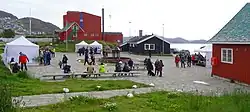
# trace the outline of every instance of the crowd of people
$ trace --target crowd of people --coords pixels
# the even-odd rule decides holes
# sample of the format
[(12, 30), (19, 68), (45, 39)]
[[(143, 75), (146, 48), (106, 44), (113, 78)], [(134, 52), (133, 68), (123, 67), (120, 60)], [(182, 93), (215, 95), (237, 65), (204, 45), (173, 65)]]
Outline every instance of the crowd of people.
[[(11, 58), (10, 63), (9, 61), (10, 65), (10, 68), (13, 74), (14, 73), (18, 73), (20, 71), (27, 71), (28, 69), (27, 68), (27, 64), (29, 61), (29, 59), (24, 53), (20, 52), (19, 55), (19, 62), (16, 62), (14, 58)], [(20, 67), (19, 65), (20, 63)]]
[(196, 65), (196, 64), (200, 62), (198, 61), (204, 61), (204, 58), (200, 53), (196, 54), (196, 53), (193, 55), (183, 53), (179, 53), (181, 54), (175, 56), (175, 61), (176, 67), (180, 68), (179, 67), (179, 63), (181, 63), (181, 68), (186, 68), (186, 66), (187, 64), (187, 67), (191, 67), (191, 65)]
[(51, 49), (53, 48), (49, 49), (51, 48), (41, 48), (39, 51), (39, 56), (40, 64), (44, 64), (44, 66), (50, 65), (51, 64), (50, 61), (51, 63), (51, 58), (54, 58), (55, 56), (55, 48)]
[[(84, 65), (86, 65), (86, 62), (89, 66), (90, 64), (95, 65), (96, 64), (95, 59), (94, 53), (95, 55), (97, 52), (97, 48), (94, 49), (93, 47), (88, 48), (87, 46), (87, 48), (83, 47), (79, 49), (77, 53), (80, 55), (78, 56), (84, 56), (85, 57), (84, 60)], [(89, 61), (89, 56), (90, 58), (91, 61)]]
[[(158, 59), (155, 61), (154, 66), (153, 65), (153, 64), (150, 58), (145, 58), (144, 62), (144, 66), (145, 65), (148, 72), (147, 74), (150, 76), (157, 76), (162, 77), (163, 73), (162, 75), (162, 70), (164, 66), (163, 61)], [(155, 70), (153, 73), (154, 68), (155, 66)]]

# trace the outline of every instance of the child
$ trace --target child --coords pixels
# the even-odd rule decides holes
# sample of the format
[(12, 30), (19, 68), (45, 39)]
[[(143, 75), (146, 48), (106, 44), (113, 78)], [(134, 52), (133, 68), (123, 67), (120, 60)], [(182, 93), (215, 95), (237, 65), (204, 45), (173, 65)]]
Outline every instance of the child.
[(59, 64), (60, 69), (62, 69), (62, 61), (59, 61), (58, 66)]

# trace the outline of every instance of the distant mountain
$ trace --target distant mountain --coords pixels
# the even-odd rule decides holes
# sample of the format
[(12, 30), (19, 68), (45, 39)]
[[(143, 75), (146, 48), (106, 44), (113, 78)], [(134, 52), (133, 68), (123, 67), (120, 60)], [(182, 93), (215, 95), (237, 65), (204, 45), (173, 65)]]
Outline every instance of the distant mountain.
[[(31, 18), (32, 23), (31, 21), (32, 32), (43, 32), (52, 34), (55, 30), (59, 30), (60, 28), (55, 25), (54, 25), (51, 23), (42, 21), (42, 20), (34, 18)], [(23, 24), (24, 29), (29, 30), (29, 26), (30, 22), (29, 18), (25, 17), (27, 18), (22, 18), (18, 20), (21, 24)]]
[[(0, 30), (6, 29), (10, 29), (14, 30), (17, 34), (29, 34), (29, 18), (27, 17), (18, 19), (17, 17), (10, 13), (4, 11), (0, 11)], [(32, 23), (31, 21), (32, 34), (50, 34), (54, 33), (55, 30), (59, 30), (60, 28), (57, 26), (51, 23), (42, 21), (42, 20), (35, 18), (31, 18)]]
[(0, 10), (0, 18), (6, 18), (4, 17), (8, 18), (9, 17), (11, 19), (19, 19), (17, 17), (10, 13), (3, 11)]
[[(176, 37), (178, 38), (166, 38), (164, 39), (171, 43), (205, 43), (208, 41), (203, 39), (197, 40), (187, 40), (180, 37)], [(124, 42), (128, 41), (131, 37), (124, 37), (123, 39), (123, 43)]]
[(173, 43), (205, 43), (208, 41), (206, 40), (201, 39), (199, 40), (187, 40), (180, 37), (176, 37), (178, 38), (165, 38), (168, 42)]

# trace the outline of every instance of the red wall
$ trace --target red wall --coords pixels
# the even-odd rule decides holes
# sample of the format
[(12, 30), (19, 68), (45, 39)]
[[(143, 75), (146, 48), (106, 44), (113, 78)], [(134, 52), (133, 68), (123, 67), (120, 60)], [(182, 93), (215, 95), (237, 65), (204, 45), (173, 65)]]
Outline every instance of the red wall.
[[(85, 31), (84, 34), (80, 32), (78, 34), (78, 40), (101, 40), (101, 17), (94, 15), (83, 12), (82, 11), (83, 15), (83, 30)], [(80, 13), (82, 12), (72, 11), (68, 11), (64, 18), (64, 23), (68, 22), (69, 23), (76, 22), (79, 26), (80, 24)]]
[[(239, 81), (245, 83), (250, 84), (250, 68), (248, 67), (250, 63), (250, 58), (249, 60), (250, 52), (250, 45), (243, 45), (225, 44), (214, 44), (213, 47), (213, 57), (217, 57), (218, 59), (218, 63), (217, 65), (212, 67), (212, 74), (222, 77)], [(233, 64), (223, 63), (221, 61), (221, 48), (232, 48), (233, 50)]]
[(117, 43), (119, 42), (116, 40), (120, 40), (119, 44), (121, 44), (123, 41), (123, 34), (119, 33), (121, 34), (104, 34), (104, 40), (108, 42), (112, 42)]
[[(101, 25), (101, 18), (102, 17), (91, 14), (83, 12), (82, 11), (83, 15), (83, 27), (84, 33), (80, 31), (78, 31), (78, 40), (102, 40)], [(65, 27), (67, 22), (69, 23), (76, 22), (79, 26), (80, 24), (80, 13), (82, 12), (74, 11), (68, 11), (66, 15), (63, 16), (63, 23)], [(111, 33), (113, 34), (105, 34), (104, 36), (104, 40), (108, 42), (117, 42), (117, 40), (121, 40), (119, 41), (122, 42), (123, 36), (122, 34), (115, 34)], [(60, 40), (65, 40), (65, 33), (62, 33), (58, 36), (60, 36)], [(68, 35), (70, 32), (71, 31), (68, 31)]]

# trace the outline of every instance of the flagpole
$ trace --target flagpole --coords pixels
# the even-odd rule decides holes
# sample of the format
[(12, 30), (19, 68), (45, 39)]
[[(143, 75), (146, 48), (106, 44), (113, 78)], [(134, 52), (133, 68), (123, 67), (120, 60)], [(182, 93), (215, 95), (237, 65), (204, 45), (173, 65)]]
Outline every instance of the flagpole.
[(67, 28), (66, 30), (66, 51), (68, 51), (68, 39), (67, 32)]
[[(66, 29), (66, 51), (68, 51), (68, 39), (67, 30), (69, 29)], [(68, 26), (68, 22), (66, 20), (66, 28)]]

